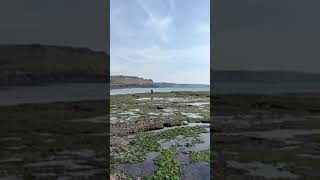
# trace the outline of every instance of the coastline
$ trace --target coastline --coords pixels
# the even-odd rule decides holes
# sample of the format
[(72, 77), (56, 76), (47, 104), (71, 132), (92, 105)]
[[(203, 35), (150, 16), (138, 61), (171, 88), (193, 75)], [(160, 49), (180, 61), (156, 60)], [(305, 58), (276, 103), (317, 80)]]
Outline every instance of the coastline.
[[(142, 128), (151, 132), (163, 129), (168, 132), (175, 132), (171, 127), (179, 129), (187, 128), (183, 124), (181, 117), (188, 115), (168, 117), (168, 123), (160, 119), (153, 121), (144, 121), (149, 117), (148, 113), (164, 111), (158, 107), (166, 109), (176, 105), (186, 108), (190, 112), (199, 113), (187, 105), (171, 102), (170, 98), (185, 98), (190, 95), (196, 97), (202, 97), (204, 93), (206, 98), (212, 98), (211, 124), (214, 120), (213, 132), (213, 140), (215, 145), (214, 154), (214, 178), (224, 177), (249, 178), (260, 176), (253, 168), (260, 170), (271, 167), (271, 172), (275, 173), (274, 179), (301, 177), (303, 175), (310, 178), (315, 177), (320, 170), (314, 165), (319, 163), (317, 148), (314, 144), (318, 144), (320, 125), (318, 121), (320, 114), (320, 93), (255, 94), (215, 94), (211, 97), (208, 92), (157, 92), (153, 95), (156, 101), (164, 101), (160, 97), (166, 97), (169, 101), (168, 108), (161, 105), (150, 105), (149, 109), (141, 106), (147, 114), (142, 114), (142, 123), (127, 126), (111, 124), (112, 132), (106, 132), (105, 124), (109, 122), (106, 114), (105, 99), (95, 100), (79, 100), (68, 102), (33, 103), (7, 106), (1, 106), (2, 127), (0, 140), (1, 146), (5, 153), (1, 158), (3, 170), (1, 176), (6, 172), (10, 174), (14, 168), (23, 162), (19, 157), (22, 152), (31, 155), (35, 150), (44, 156), (26, 160), (30, 166), (25, 167), (31, 171), (40, 173), (44, 170), (55, 173), (59, 176), (70, 173), (68, 169), (64, 171), (53, 170), (51, 165), (35, 163), (51, 162), (46, 155), (48, 151), (53, 151), (56, 157), (51, 161), (56, 162), (62, 160), (61, 152), (69, 152), (65, 160), (73, 161), (80, 157), (75, 154), (83, 153), (82, 159), (95, 154), (99, 157), (91, 162), (87, 159), (86, 163), (91, 165), (88, 170), (98, 170), (91, 177), (105, 177), (106, 172), (102, 170), (106, 165), (102, 161), (106, 161), (104, 149), (101, 144), (109, 133), (120, 137), (125, 141), (111, 139), (111, 143), (126, 142), (133, 140), (126, 138), (137, 134)], [(151, 94), (147, 93), (111, 95), (111, 99), (119, 97), (118, 103), (125, 101), (128, 106), (119, 109), (118, 115), (128, 119), (130, 114), (120, 114), (132, 109), (138, 109), (137, 105), (129, 103), (128, 99), (142, 99), (140, 103), (145, 103), (144, 98), (151, 99)], [(204, 122), (203, 119), (195, 119), (189, 118), (190, 123)], [(204, 150), (204, 154), (196, 154), (204, 161), (208, 155)], [(314, 169), (309, 171), (298, 168), (302, 166)], [(63, 139), (72, 140), (71, 144), (65, 146), (66, 141)], [(19, 173), (26, 175), (29, 173), (20, 169)], [(202, 132), (203, 129), (195, 129), (190, 128), (196, 132)], [(116, 108), (111, 101), (110, 108)], [(85, 151), (89, 146), (83, 142), (90, 144), (89, 151)], [(210, 118), (207, 117), (205, 122), (210, 122)], [(160, 133), (166, 137), (169, 133)], [(64, 166), (56, 164), (58, 168)], [(158, 117), (157, 113), (151, 116)], [(36, 137), (35, 142), (30, 141)], [(272, 150), (266, 151), (270, 146)], [(15, 151), (9, 150), (13, 148), (17, 149)], [(285, 158), (279, 157), (286, 154)], [(289, 137), (283, 140), (283, 136)], [(249, 149), (255, 149), (254, 153)], [(137, 153), (135, 157), (141, 157)], [(50, 180), (50, 174), (46, 175)], [(291, 148), (295, 148), (293, 153)], [(157, 136), (151, 136), (157, 139)], [(281, 168), (278, 164), (282, 164)]]

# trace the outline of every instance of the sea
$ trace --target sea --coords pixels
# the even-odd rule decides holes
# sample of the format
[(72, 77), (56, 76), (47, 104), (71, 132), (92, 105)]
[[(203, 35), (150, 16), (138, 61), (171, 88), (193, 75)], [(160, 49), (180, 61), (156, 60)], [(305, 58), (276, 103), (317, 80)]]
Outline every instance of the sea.
[[(36, 86), (26, 86), (4, 87), (0, 87), (0, 106), (8, 105), (12, 105), (34, 103), (41, 103), (62, 102), (66, 102), (86, 100), (107, 100), (110, 95), (122, 94), (145, 93), (150, 93), (151, 88), (137, 88), (117, 89), (113, 89), (108, 93), (107, 84), (101, 83), (68, 83), (66, 84), (55, 84)], [(186, 91), (209, 91), (209, 87), (207, 88), (189, 88), (152, 88), (155, 93), (156, 92)]]
[(125, 94), (145, 93), (150, 93), (151, 89), (152, 90), (155, 92), (164, 92), (181, 91), (210, 91), (210, 88), (208, 87), (191, 87), (183, 88), (179, 87), (181, 88), (133, 88), (117, 89), (113, 89), (110, 91), (110, 95)]
[[(108, 100), (109, 95), (143, 93), (149, 93), (151, 89), (155, 92), (187, 91), (210, 91), (209, 85), (208, 87), (165, 88), (137, 88), (113, 89), (108, 92), (106, 83), (69, 83), (67, 84), (56, 84), (37, 86), (28, 86), (6, 87), (0, 87), (0, 105), (13, 105), (31, 103), (40, 103), (65, 102), (87, 100)], [(240, 82), (219, 82), (211, 85), (212, 89), (211, 93), (218, 94), (277, 94), (300, 93), (320, 93), (320, 83), (312, 82), (269, 83), (246, 82), (248, 83)]]
[(320, 93), (320, 82), (283, 82), (279, 83), (269, 82), (218, 82), (212, 84), (212, 92), (210, 93), (219, 94), (261, 94), (265, 95), (280, 94), (287, 94), (316, 93)]

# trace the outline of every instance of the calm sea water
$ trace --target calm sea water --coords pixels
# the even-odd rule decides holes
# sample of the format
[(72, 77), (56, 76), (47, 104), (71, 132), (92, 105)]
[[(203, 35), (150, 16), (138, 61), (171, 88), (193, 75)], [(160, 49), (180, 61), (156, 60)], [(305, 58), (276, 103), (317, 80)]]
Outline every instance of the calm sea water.
[(150, 93), (151, 89), (155, 92), (164, 92), (181, 91), (208, 91), (210, 90), (209, 87), (205, 88), (200, 88), (196, 87), (198, 88), (135, 88), (117, 89), (113, 89), (110, 91), (110, 95), (122, 94), (126, 94), (143, 93)]
[(79, 84), (58, 84), (43, 86), (29, 86), (2, 88), (0, 88), (0, 105), (12, 105), (28, 103), (38, 103), (61, 102), (66, 102), (84, 100), (92, 100), (107, 99), (107, 92), (106, 94), (107, 85), (102, 83), (91, 83), (87, 84), (87, 83), (83, 84), (77, 83)]
[[(107, 89), (107, 85), (102, 83), (88, 83), (82, 84), (79, 83), (75, 84), (59, 84), (43, 86), (30, 86), (14, 87), (0, 88), (0, 105), (12, 105), (30, 103), (38, 103), (61, 102), (65, 102), (85, 100), (107, 100), (108, 96)], [(118, 94), (126, 94), (150, 92), (151, 88), (131, 88), (129, 89), (119, 89), (111, 90), (110, 93), (111, 95)], [(209, 88), (153, 88), (154, 92), (159, 92), (182, 91), (209, 91)]]
[[(89, 83), (84, 84), (60, 84), (44, 86), (32, 86), (16, 87), (0, 88), (0, 105), (12, 105), (28, 103), (38, 103), (61, 102), (66, 102), (84, 100), (103, 100), (108, 98), (107, 89), (107, 85), (100, 83)], [(238, 83), (240, 82), (232, 83), (217, 83), (212, 85), (213, 89), (213, 93), (220, 94), (231, 94), (235, 93), (240, 94), (268, 94), (291, 93), (320, 93), (320, 83), (309, 82), (289, 83)], [(140, 88), (117, 89), (110, 90), (111, 95), (121, 94), (144, 93), (149, 93), (151, 89), (155, 92), (187, 91), (209, 91), (209, 88), (200, 88)]]
[(220, 94), (276, 94), (297, 93), (320, 93), (320, 82), (297, 82), (275, 83), (270, 83), (248, 82), (219, 82), (213, 84), (213, 93)]

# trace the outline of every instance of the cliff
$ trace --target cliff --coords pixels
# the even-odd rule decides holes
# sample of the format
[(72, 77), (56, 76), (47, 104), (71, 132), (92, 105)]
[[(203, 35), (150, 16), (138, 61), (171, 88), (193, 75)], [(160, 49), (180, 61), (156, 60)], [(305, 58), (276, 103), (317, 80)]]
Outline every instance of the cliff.
[(117, 76), (111, 76), (110, 78), (111, 84), (111, 88), (131, 88), (138, 87), (136, 88), (143, 87), (157, 87), (157, 85), (152, 81), (154, 80), (148, 79), (144, 79), (139, 77), (131, 76), (126, 76), (121, 75)]
[(62, 46), (52, 46), (36, 44), (30, 45), (0, 45), (0, 86), (11, 85), (26, 85), (46, 83), (77, 82), (107, 82), (107, 68), (109, 68), (109, 55), (103, 52), (93, 51), (87, 48), (78, 48)]

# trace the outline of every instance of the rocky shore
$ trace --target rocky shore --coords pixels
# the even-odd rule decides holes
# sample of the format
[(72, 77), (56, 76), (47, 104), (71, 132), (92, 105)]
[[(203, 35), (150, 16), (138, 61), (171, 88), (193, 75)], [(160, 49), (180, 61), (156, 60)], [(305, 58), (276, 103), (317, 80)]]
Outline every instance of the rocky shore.
[(110, 144), (111, 172), (110, 179), (116, 180), (121, 179), (137, 179), (141, 178), (156, 179), (210, 179), (210, 173), (209, 165), (210, 153), (209, 149), (210, 141), (210, 137), (209, 128), (210, 124), (209, 111), (210, 104), (209, 92), (167, 92), (169, 93), (142, 94), (115, 95), (111, 96), (110, 113)]
[(289, 179), (319, 179), (320, 175), (319, 166), (320, 161), (319, 154), (320, 126), (319, 122), (320, 112), (320, 94), (279, 94), (277, 95), (217, 95), (213, 96), (214, 102), (212, 112), (214, 114), (213, 137), (214, 152), (213, 173), (214, 179), (237, 179), (241, 180), (248, 179), (272, 179), (276, 180)]

